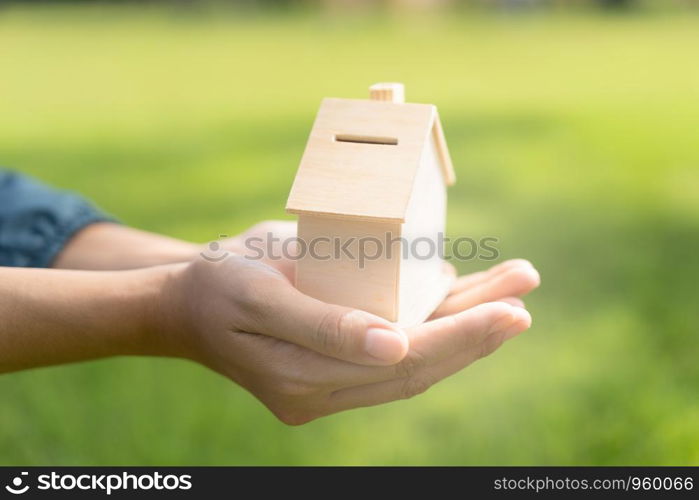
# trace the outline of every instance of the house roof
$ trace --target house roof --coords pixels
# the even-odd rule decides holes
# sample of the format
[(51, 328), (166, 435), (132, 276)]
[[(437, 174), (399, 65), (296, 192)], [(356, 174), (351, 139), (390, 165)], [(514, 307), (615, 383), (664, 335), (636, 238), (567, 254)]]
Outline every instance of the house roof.
[(299, 214), (312, 213), (339, 217), (403, 222), (413, 188), (413, 182), (428, 140), (434, 138), (446, 185), (452, 185), (455, 179), (453, 168), (437, 112), (436, 107), (428, 104), (398, 103), (384, 101), (327, 98), (322, 101), (286, 205), (287, 212)]

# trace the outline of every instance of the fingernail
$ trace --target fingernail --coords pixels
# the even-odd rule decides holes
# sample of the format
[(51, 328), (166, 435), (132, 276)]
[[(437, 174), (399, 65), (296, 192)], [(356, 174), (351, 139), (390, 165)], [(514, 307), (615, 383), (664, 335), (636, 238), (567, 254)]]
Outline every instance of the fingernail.
[(537, 287), (541, 282), (541, 280), (539, 272), (533, 267), (529, 267), (531, 268), (527, 269), (527, 273), (535, 284)]
[(507, 327), (502, 330), (505, 339), (508, 340), (529, 328), (531, 325), (531, 316), (525, 309), (517, 308), (512, 320)]
[(374, 358), (387, 362), (397, 362), (402, 358), (407, 348), (407, 338), (403, 333), (385, 328), (373, 327), (367, 330), (365, 342), (365, 351)]

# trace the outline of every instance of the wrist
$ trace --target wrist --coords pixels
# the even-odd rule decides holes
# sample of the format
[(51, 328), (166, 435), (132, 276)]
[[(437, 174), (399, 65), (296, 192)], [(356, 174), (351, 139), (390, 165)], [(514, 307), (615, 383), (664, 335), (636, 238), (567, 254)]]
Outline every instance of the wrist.
[(128, 334), (124, 336), (125, 344), (120, 349), (120, 354), (179, 357), (176, 340), (170, 325), (176, 321), (171, 317), (178, 311), (174, 311), (167, 297), (166, 289), (183, 264), (172, 264), (114, 273), (116, 279), (115, 288), (125, 304), (124, 313), (130, 316), (124, 323), (132, 325)]
[(192, 358), (193, 348), (187, 298), (182, 286), (188, 266), (187, 262), (166, 265), (135, 271), (138, 275), (138, 285), (134, 285), (134, 289), (138, 289), (135, 296), (140, 304), (139, 316), (142, 318), (139, 336), (142, 354), (148, 355), (187, 358)]

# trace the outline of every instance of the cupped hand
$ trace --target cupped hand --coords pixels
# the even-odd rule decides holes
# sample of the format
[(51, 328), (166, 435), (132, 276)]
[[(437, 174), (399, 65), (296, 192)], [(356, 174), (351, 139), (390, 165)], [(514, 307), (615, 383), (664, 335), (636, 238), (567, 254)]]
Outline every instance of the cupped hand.
[(527, 329), (531, 323), (530, 315), (514, 297), (535, 287), (539, 280), (530, 264), (521, 261), (510, 261), (487, 271), (456, 280), (452, 291), (430, 321), (403, 331), (388, 321), (366, 312), (324, 303), (301, 293), (293, 287), (286, 272), (261, 262), (232, 254), (217, 263), (201, 259), (173, 270), (163, 289), (160, 311), (162, 328), (160, 334), (166, 353), (195, 360), (228, 377), (251, 392), (285, 423), (295, 425), (347, 409), (378, 404), (419, 394), (435, 383), (496, 350), (502, 343)]

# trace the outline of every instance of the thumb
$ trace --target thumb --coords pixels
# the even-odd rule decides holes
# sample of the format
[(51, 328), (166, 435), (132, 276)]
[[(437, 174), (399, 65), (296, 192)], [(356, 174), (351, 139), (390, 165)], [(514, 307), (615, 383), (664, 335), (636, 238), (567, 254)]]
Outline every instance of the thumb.
[(364, 311), (326, 303), (303, 294), (289, 283), (275, 280), (274, 286), (264, 294), (266, 301), (264, 308), (255, 320), (258, 332), (308, 348), (324, 355), (351, 362), (367, 365), (389, 365), (397, 363), (407, 354), (409, 341), (405, 333), (387, 320)]

